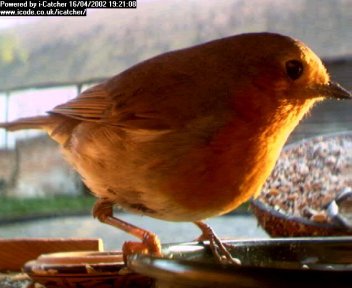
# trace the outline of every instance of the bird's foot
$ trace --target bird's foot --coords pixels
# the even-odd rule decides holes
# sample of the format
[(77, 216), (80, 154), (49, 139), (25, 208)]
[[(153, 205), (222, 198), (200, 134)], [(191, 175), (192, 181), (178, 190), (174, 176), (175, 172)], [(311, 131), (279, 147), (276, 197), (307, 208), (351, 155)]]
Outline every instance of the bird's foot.
[(230, 246), (225, 244), (227, 243), (222, 243), (220, 239), (217, 236), (211, 227), (205, 223), (200, 221), (196, 221), (198, 222), (193, 222), (201, 229), (202, 233), (202, 234), (198, 239), (199, 242), (209, 241), (209, 246), (212, 252), (215, 257), (221, 264), (240, 265), (241, 265), (241, 261), (237, 258), (233, 258), (227, 248)]
[(109, 225), (113, 226), (126, 232), (142, 240), (142, 242), (133, 242), (129, 241), (124, 243), (122, 249), (123, 255), (125, 262), (128, 255), (135, 254), (150, 254), (158, 257), (162, 256), (161, 247), (160, 241), (156, 234), (133, 225), (126, 222), (113, 216), (113, 205), (110, 201), (103, 199), (98, 199), (95, 204), (93, 208), (93, 216), (97, 218), (102, 222)]
[(122, 248), (124, 260), (126, 263), (127, 256), (134, 254), (147, 254), (155, 256), (160, 257), (162, 256), (160, 240), (159, 239), (156, 235), (148, 231), (148, 232), (144, 237), (141, 242), (136, 242), (128, 241), (124, 243)]

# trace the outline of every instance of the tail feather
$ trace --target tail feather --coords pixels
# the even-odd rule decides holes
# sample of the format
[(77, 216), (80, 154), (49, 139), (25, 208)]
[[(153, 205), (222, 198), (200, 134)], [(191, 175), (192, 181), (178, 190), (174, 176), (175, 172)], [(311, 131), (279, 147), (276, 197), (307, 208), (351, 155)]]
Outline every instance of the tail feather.
[(21, 118), (11, 122), (1, 123), (0, 124), (0, 128), (3, 128), (9, 131), (14, 131), (24, 129), (38, 129), (47, 130), (48, 126), (50, 126), (51, 121), (50, 120), (50, 116), (35, 116), (37, 117), (33, 117)]

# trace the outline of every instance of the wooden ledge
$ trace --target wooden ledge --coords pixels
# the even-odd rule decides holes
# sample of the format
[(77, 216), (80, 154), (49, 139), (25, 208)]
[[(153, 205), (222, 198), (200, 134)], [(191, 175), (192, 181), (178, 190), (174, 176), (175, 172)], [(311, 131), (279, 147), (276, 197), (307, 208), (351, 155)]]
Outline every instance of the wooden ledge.
[(62, 238), (12, 238), (10, 239), (0, 239), (0, 271), (20, 271), (23, 266), (27, 261), (35, 259), (40, 255), (43, 254), (59, 252), (82, 251), (104, 251), (102, 239), (92, 238), (68, 238), (70, 239)]

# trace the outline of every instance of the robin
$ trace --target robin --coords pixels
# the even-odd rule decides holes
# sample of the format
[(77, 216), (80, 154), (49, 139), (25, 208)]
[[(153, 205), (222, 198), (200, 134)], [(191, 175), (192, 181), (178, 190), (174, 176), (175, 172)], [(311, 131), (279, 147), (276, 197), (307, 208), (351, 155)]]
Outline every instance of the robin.
[(13, 122), (0, 124), (7, 130), (34, 128), (45, 130), (60, 146), (65, 159), (78, 171), (85, 183), (98, 198), (93, 209), (93, 215), (103, 222), (128, 232), (140, 239), (140, 243), (128, 242), (123, 245), (124, 254), (137, 253), (149, 253), (161, 256), (161, 246), (158, 237), (153, 233), (127, 223), (113, 216), (113, 206), (117, 205), (131, 212), (169, 221), (189, 221), (195, 223), (202, 231), (201, 240), (209, 240), (213, 252), (225, 262), (235, 262), (214, 232), (203, 220), (207, 218), (227, 213), (260, 192), (262, 186), (272, 170), (284, 144), (293, 129), (316, 102), (329, 98), (336, 99), (352, 98), (350, 93), (332, 81), (320, 59), (302, 42), (283, 35), (268, 33), (249, 33), (221, 39), (188, 48), (166, 53), (140, 63), (98, 85), (86, 90), (76, 98), (54, 108), (47, 115), (19, 119)]

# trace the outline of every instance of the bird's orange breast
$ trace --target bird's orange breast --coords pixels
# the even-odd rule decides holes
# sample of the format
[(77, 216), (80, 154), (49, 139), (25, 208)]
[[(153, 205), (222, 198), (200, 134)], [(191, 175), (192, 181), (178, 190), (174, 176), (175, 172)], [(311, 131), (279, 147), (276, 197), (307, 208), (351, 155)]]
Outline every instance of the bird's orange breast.
[(225, 213), (234, 209), (254, 195), (258, 194), (266, 179), (270, 174), (275, 164), (281, 150), (289, 135), (302, 117), (315, 101), (306, 101), (291, 107), (288, 111), (284, 112), (286, 117), (281, 116), (274, 112), (267, 116), (267, 119), (261, 118), (245, 123), (242, 118), (235, 117), (225, 126), (216, 133), (210, 143), (206, 145), (195, 147), (179, 161), (172, 178), (167, 183), (165, 189), (175, 201), (175, 205), (179, 205), (191, 211), (202, 211), (204, 218)]

